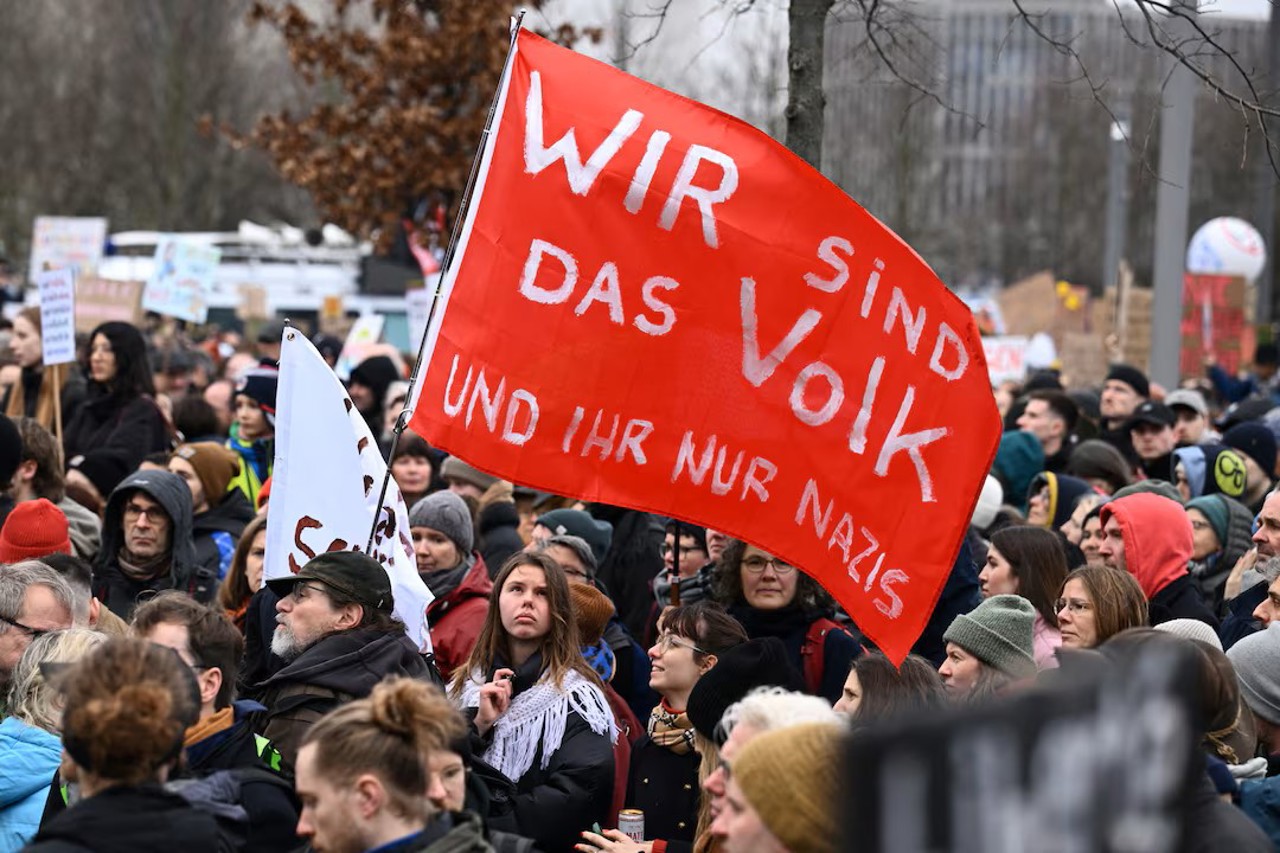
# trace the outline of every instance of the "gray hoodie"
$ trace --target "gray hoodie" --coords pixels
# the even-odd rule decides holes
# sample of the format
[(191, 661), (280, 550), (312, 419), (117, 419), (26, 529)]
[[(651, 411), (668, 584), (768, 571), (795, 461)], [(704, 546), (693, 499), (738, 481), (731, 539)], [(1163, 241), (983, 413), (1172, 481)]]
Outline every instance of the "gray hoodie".
[[(128, 620), (143, 593), (172, 589), (184, 591), (200, 602), (210, 602), (217, 593), (218, 579), (216, 570), (198, 567), (192, 533), (192, 507), (190, 490), (182, 478), (167, 471), (138, 471), (123, 480), (110, 495), (104, 513), (101, 550), (94, 567), (93, 594), (119, 617)], [(171, 562), (168, 572), (159, 577), (146, 580), (132, 580), (119, 567), (118, 554), (124, 544), (123, 525), (123, 509), (130, 495), (141, 490), (165, 510), (171, 521)]]

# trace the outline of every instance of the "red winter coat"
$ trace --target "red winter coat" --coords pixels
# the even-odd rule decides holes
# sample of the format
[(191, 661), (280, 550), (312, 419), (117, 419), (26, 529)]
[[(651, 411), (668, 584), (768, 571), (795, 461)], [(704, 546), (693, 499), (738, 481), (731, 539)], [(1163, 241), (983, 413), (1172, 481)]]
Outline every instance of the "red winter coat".
[(476, 553), (475, 564), (456, 589), (432, 602), (427, 611), (429, 628), (437, 665), (443, 678), (447, 681), (455, 669), (466, 662), (482, 628), (487, 612), (493, 585), (483, 559)]

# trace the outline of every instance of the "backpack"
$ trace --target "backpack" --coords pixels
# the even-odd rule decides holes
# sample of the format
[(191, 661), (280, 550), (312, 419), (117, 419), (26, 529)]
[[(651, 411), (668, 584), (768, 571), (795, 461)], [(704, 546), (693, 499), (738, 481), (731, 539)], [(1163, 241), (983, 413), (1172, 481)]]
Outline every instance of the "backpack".
[(847, 630), (830, 618), (822, 617), (811, 623), (806, 633), (801, 649), (801, 658), (803, 674), (807, 690), (814, 695), (821, 695), (820, 691), (825, 661), (825, 638), (833, 630), (852, 636)]

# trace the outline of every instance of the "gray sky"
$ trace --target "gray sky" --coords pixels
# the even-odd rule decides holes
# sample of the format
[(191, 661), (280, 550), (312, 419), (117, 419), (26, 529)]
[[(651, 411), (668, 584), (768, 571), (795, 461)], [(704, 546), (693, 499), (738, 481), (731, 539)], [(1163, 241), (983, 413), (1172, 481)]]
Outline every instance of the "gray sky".
[(1272, 0), (1201, 0), (1200, 8), (1202, 13), (1214, 12), (1235, 17), (1242, 17), (1266, 19), (1273, 5)]

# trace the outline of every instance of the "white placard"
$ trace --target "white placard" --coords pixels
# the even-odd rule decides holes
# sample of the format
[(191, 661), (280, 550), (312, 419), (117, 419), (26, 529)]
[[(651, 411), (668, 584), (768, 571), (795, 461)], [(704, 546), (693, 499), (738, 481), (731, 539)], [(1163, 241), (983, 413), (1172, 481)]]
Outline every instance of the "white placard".
[(73, 268), (81, 277), (94, 275), (102, 257), (107, 231), (107, 220), (103, 218), (40, 216), (34, 222), (29, 272), (28, 277), (34, 283), (38, 274), (47, 270)]
[(35, 278), (39, 293), (41, 318), (42, 358), (44, 365), (53, 365), (71, 362), (76, 360), (75, 319), (75, 292), (76, 272), (72, 267), (36, 273)]

